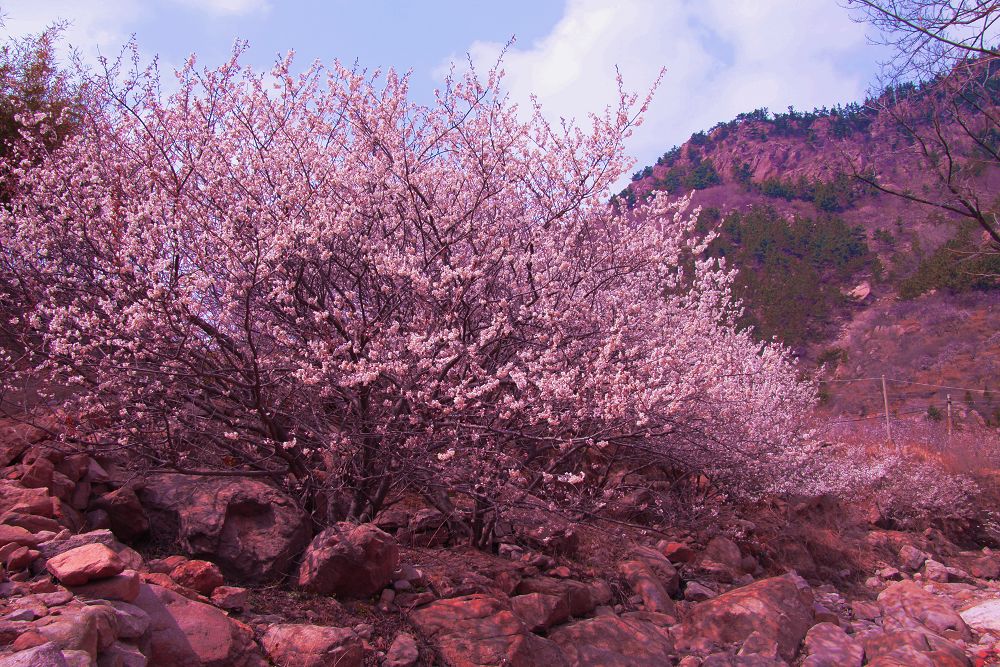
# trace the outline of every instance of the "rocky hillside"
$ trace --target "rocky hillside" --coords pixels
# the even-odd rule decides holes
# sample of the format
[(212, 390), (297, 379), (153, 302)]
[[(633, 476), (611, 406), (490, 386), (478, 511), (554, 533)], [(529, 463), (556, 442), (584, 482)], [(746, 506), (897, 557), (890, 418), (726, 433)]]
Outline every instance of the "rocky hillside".
[[(942, 210), (881, 192), (853, 176), (861, 165), (877, 166), (879, 184), (922, 194), (934, 193), (935, 179), (908, 148), (907, 138), (889, 113), (872, 104), (773, 114), (761, 109), (697, 134), (633, 176), (633, 183), (613, 200), (619, 206), (633, 206), (656, 190), (678, 197), (692, 192), (692, 206), (701, 207), (700, 231), (720, 234), (710, 250), (742, 271), (736, 287), (747, 308), (745, 323), (756, 328), (762, 340), (776, 336), (794, 348), (810, 370), (825, 363), (830, 384), (824, 390), (825, 405), (832, 413), (861, 416), (881, 411), (881, 392), (843, 384), (839, 380), (882, 376), (927, 385), (955, 386), (974, 390), (913, 390), (915, 386), (898, 384), (892, 412), (908, 415), (945, 408), (948, 393), (961, 402), (962, 420), (1000, 428), (1000, 415), (992, 398), (1000, 346), (995, 334), (1000, 297), (996, 275), (1000, 273), (1000, 261), (975, 223)], [(1000, 188), (1000, 172), (987, 167), (970, 179), (984, 201), (995, 201)]]
[(145, 666), (411, 667), (415, 665), (594, 667), (676, 664), (685, 666), (871, 666), (995, 664), (1000, 638), (1000, 554), (970, 543), (960, 548), (938, 529), (910, 532), (884, 529), (878, 513), (820, 503), (763, 505), (753, 519), (719, 516), (695, 530), (663, 533), (585, 521), (569, 523), (553, 514), (491, 554), (448, 542), (445, 516), (423, 504), (403, 502), (382, 511), (371, 524), (337, 524), (316, 533), (306, 515), (277, 488), (257, 479), (169, 474), (134, 478), (112, 458), (100, 460), (67, 451), (41, 430), (5, 422), (0, 435), (0, 541), (0, 667)]

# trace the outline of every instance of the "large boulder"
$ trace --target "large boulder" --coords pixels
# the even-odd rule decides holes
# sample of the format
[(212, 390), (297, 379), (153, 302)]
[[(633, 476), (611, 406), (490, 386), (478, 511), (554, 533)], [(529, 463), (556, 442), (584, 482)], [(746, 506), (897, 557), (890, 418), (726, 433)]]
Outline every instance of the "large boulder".
[(672, 665), (673, 645), (667, 625), (673, 619), (663, 616), (662, 623), (649, 620), (660, 615), (654, 614), (627, 614), (622, 616), (606, 615), (576, 622), (556, 628), (549, 636), (564, 652), (572, 667), (634, 667), (640, 665)]
[(682, 647), (704, 649), (712, 646), (740, 643), (756, 630), (763, 638), (775, 641), (783, 658), (789, 661), (793, 659), (802, 640), (813, 623), (813, 593), (806, 582), (793, 573), (754, 582), (695, 605), (686, 621), (677, 630), (677, 644)]
[(259, 480), (234, 477), (209, 477), (174, 474), (163, 474), (150, 476), (136, 492), (148, 515), (152, 531), (159, 537), (176, 540), (180, 548), (190, 555), (207, 557), (220, 566), (227, 577), (245, 581), (264, 581), (276, 579), (288, 573), (296, 557), (308, 543), (310, 532), (306, 516), (289, 497), (274, 487)]
[(261, 641), (271, 660), (279, 667), (325, 667), (331, 665), (342, 667), (361, 667), (364, 657), (364, 649), (361, 639), (352, 629), (344, 628), (299, 624), (280, 624), (269, 627)]
[(92, 580), (112, 577), (119, 574), (125, 569), (125, 565), (115, 552), (105, 545), (96, 543), (81, 546), (62, 553), (48, 560), (46, 566), (49, 572), (65, 585), (70, 586), (79, 586), (87, 583)]
[(11, 511), (26, 514), (31, 514), (48, 517), (52, 516), (53, 511), (51, 498), (46, 489), (42, 488), (27, 488), (14, 480), (0, 479), (0, 509), (4, 512)]
[(53, 641), (0, 658), (0, 667), (69, 667), (59, 647)]
[(213, 606), (194, 601), (157, 585), (143, 584), (140, 588), (140, 594), (132, 604), (146, 613), (150, 617), (149, 659), (150, 665), (175, 665), (189, 667), (262, 667), (266, 664), (254, 643), (252, 630), (244, 624), (229, 618), (225, 613)]
[(589, 584), (570, 579), (559, 579), (551, 577), (539, 576), (524, 579), (516, 586), (516, 594), (523, 595), (538, 593), (559, 597), (565, 601), (571, 615), (579, 617), (589, 614), (598, 604), (606, 604), (610, 599), (609, 591), (606, 586), (596, 583)]
[(1000, 599), (988, 599), (990, 600), (980, 601), (966, 608), (960, 612), (960, 616), (966, 624), (981, 633), (988, 632), (994, 634), (1000, 634)]
[(970, 629), (948, 602), (937, 597), (923, 589), (919, 584), (909, 580), (892, 583), (878, 595), (878, 602), (882, 612), (883, 626), (886, 631), (906, 631), (910, 630), (927, 631), (948, 639), (960, 639), (966, 641), (971, 639)]
[(558, 646), (551, 641), (532, 634), (522, 621), (511, 611), (509, 602), (505, 599), (483, 594), (476, 594), (440, 600), (413, 611), (410, 616), (410, 622), (426, 638), (435, 643), (445, 664), (454, 667), (484, 667), (501, 665), (515, 667), (568, 667), (569, 663)]
[(298, 584), (300, 588), (314, 593), (361, 598), (373, 595), (389, 584), (399, 561), (399, 550), (395, 539), (372, 524), (356, 525), (344, 522), (328, 528), (317, 535), (304, 554), (299, 571)]

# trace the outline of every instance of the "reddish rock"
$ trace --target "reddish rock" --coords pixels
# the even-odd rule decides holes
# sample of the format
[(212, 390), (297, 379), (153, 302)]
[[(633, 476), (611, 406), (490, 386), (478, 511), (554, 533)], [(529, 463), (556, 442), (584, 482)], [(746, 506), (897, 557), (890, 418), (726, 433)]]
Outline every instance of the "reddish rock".
[(66, 502), (59, 498), (50, 496), (51, 506), (51, 516), (61, 525), (74, 532), (81, 530), (85, 524), (83, 515)]
[(143, 583), (159, 586), (191, 600), (206, 604), (210, 603), (210, 599), (193, 590), (183, 586), (171, 579), (169, 575), (158, 573), (144, 573), (139, 576)]
[(112, 532), (122, 540), (131, 541), (140, 538), (149, 531), (150, 523), (146, 513), (132, 488), (126, 486), (100, 496), (89, 505), (93, 509), (106, 511), (108, 515)]
[(223, 612), (210, 605), (197, 602), (155, 585), (142, 584), (138, 598), (132, 603), (150, 617), (149, 665), (191, 665), (201, 667), (263, 667), (265, 663), (253, 640), (253, 632), (249, 627), (230, 618)]
[(720, 645), (743, 642), (751, 633), (757, 631), (764, 637), (775, 641), (783, 658), (791, 661), (813, 621), (813, 594), (807, 584), (797, 576), (789, 574), (764, 580), (736, 589), (695, 605), (687, 619), (677, 630), (678, 645), (687, 648), (707, 648), (713, 644)]
[(224, 583), (222, 572), (215, 564), (201, 560), (190, 560), (180, 564), (171, 571), (169, 575), (176, 582), (205, 596), (210, 596), (215, 589)]
[(564, 597), (539, 593), (532, 593), (524, 595), (516, 596), (510, 599), (513, 612), (519, 617), (532, 632), (537, 632), (565, 622), (570, 616), (569, 608)]
[(52, 483), (53, 474), (55, 469), (53, 462), (46, 458), (39, 457), (30, 465), (26, 469), (20, 480), (22, 485), (27, 488), (49, 488)]
[(157, 559), (151, 560), (148, 564), (148, 570), (153, 573), (170, 574), (175, 568), (189, 560), (186, 556), (172, 555), (161, 559)]
[(115, 552), (101, 544), (91, 544), (75, 548), (60, 554), (48, 560), (46, 566), (49, 572), (65, 585), (70, 586), (78, 586), (93, 580), (117, 575), (124, 570), (125, 565)]
[(120, 665), (122, 667), (145, 667), (149, 664), (146, 656), (142, 653), (138, 647), (124, 642), (115, 642), (114, 644), (103, 651), (102, 652), (98, 661), (98, 667), (108, 667)]
[(959, 639), (967, 641), (971, 639), (970, 629), (948, 602), (929, 593), (914, 581), (903, 581), (891, 584), (879, 594), (878, 599), (883, 619), (883, 626), (887, 631), (928, 630), (947, 639)]
[(91, 459), (88, 454), (72, 454), (66, 457), (61, 461), (57, 463), (55, 467), (57, 471), (65, 475), (74, 482), (80, 481), (86, 473), (89, 467)]
[(669, 559), (658, 551), (648, 547), (638, 547), (633, 550), (634, 559), (644, 563), (651, 572), (657, 579), (669, 596), (673, 596), (680, 589), (680, 575)]
[(732, 570), (737, 570), (741, 569), (742, 561), (742, 556), (739, 547), (731, 540), (723, 536), (716, 536), (710, 540), (702, 554), (702, 560), (721, 565)]
[(574, 580), (545, 577), (532, 577), (521, 580), (516, 589), (516, 594), (521, 595), (533, 593), (540, 593), (564, 598), (572, 616), (580, 617), (589, 614), (600, 602), (596, 598), (596, 589), (584, 583)]
[(395, 539), (372, 524), (355, 525), (347, 523), (340, 523), (325, 530), (314, 539), (305, 552), (299, 571), (298, 587), (311, 592), (361, 598), (371, 596), (392, 582), (392, 575), (398, 564), (399, 551)]
[(18, 636), (11, 646), (14, 651), (21, 651), (47, 643), (48, 641), (43, 635), (33, 630), (29, 630)]
[(56, 643), (48, 642), (0, 659), (0, 667), (70, 667)]
[(0, 545), (15, 543), (21, 546), (34, 547), (38, 545), (41, 541), (36, 534), (29, 531), (22, 527), (0, 524)]
[(660, 580), (656, 577), (644, 561), (627, 561), (620, 564), (619, 569), (634, 592), (642, 598), (644, 608), (648, 611), (673, 615), (676, 613), (674, 604)]
[(550, 639), (560, 647), (571, 665), (575, 667), (636, 667), (640, 665), (670, 665), (674, 654), (674, 646), (666, 625), (668, 617), (664, 617), (662, 623), (653, 621), (656, 615), (637, 615), (624, 616), (604, 615), (558, 627), (550, 633)]
[(136, 491), (149, 517), (151, 528), (162, 539), (175, 539), (186, 554), (193, 556), (209, 556), (229, 578), (246, 581), (263, 581), (276, 579), (288, 573), (296, 558), (309, 543), (309, 529), (306, 516), (287, 495), (263, 481), (228, 477), (220, 478), (168, 474), (150, 476)]
[(657, 543), (657, 549), (669, 560), (674, 563), (685, 564), (693, 561), (696, 555), (693, 549), (689, 546), (685, 544), (677, 542), (669, 542), (664, 540)]
[(340, 667), (361, 667), (364, 657), (364, 650), (361, 639), (352, 629), (334, 627), (298, 624), (280, 624), (271, 626), (264, 635), (261, 642), (270, 659), (279, 667), (326, 667), (334, 664)]
[(0, 524), (4, 524), (13, 526), (17, 526), (34, 533), (46, 531), (58, 532), (62, 528), (59, 523), (50, 518), (37, 515), (21, 513), (22, 512), (6, 512), (0, 519)]
[(117, 638), (132, 641), (140, 641), (147, 639), (151, 623), (149, 615), (139, 607), (123, 601), (112, 601), (111, 605), (115, 612), (118, 628)]
[(211, 593), (211, 600), (214, 605), (222, 609), (229, 611), (241, 611), (247, 607), (248, 599), (248, 591), (244, 588), (225, 586), (219, 586)]
[(9, 571), (15, 571), (22, 570), (28, 567), (41, 553), (36, 550), (22, 546), (13, 551), (5, 560), (6, 569)]
[(829, 623), (819, 623), (809, 630), (804, 641), (804, 648), (809, 660), (810, 667), (861, 667), (864, 656), (864, 649), (862, 645), (836, 625)]
[(569, 664), (556, 644), (531, 633), (525, 625), (511, 610), (508, 600), (482, 594), (477, 594), (437, 601), (410, 613), (410, 621), (422, 635), (436, 644), (442, 658), (453, 667), (479, 667), (508, 665), (522, 667), (568, 667)]
[(81, 586), (71, 586), (71, 590), (74, 594), (83, 598), (113, 600), (132, 602), (139, 595), (140, 577), (135, 570), (124, 570), (120, 575), (94, 580)]
[(99, 650), (108, 646), (114, 641), (117, 630), (117, 621), (113, 608), (103, 605), (94, 605), (73, 609), (64, 608), (59, 616), (49, 616), (34, 624), (36, 630), (49, 640), (54, 642), (63, 650), (77, 650), (86, 652), (91, 658), (95, 658)]
[(995, 554), (985, 554), (981, 552), (964, 552), (946, 559), (947, 565), (964, 570), (975, 577), (985, 579), (1000, 579), (1000, 558)]
[(922, 630), (884, 631), (877, 629), (863, 635), (859, 638), (864, 647), (867, 665), (901, 665), (907, 667), (919, 667), (923, 665), (930, 667), (968, 667), (969, 662), (961, 649), (944, 638)]
[(68, 503), (71, 501), (77, 486), (77, 484), (61, 473), (57, 471), (53, 471), (51, 482), (47, 487), (52, 495)]
[(7, 511), (29, 514), (35, 514), (48, 517), (52, 516), (52, 506), (49, 494), (44, 488), (26, 488), (18, 482), (10, 480), (0, 480), (0, 507)]
[(385, 667), (413, 667), (419, 660), (419, 649), (416, 641), (414, 637), (407, 633), (400, 633), (393, 641), (388, 650), (383, 665)]

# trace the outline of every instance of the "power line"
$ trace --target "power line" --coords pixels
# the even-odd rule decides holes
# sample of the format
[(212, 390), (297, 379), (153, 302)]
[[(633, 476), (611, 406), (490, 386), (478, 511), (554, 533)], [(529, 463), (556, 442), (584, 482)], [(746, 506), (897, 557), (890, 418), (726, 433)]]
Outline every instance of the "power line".
[[(902, 384), (921, 386), (972, 392), (983, 393), (991, 393), (989, 389), (981, 389), (961, 387), (912, 381), (886, 377), (886, 382), (892, 382)], [(880, 381), (881, 377), (861, 377), (859, 378), (833, 379), (831, 380), (817, 380), (818, 383), (846, 383), (862, 381)]]

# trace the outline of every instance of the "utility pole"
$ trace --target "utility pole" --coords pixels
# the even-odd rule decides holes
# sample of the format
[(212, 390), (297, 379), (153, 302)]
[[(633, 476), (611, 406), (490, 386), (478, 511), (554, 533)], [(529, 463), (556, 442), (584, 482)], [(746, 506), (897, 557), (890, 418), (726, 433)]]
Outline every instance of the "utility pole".
[(952, 411), (952, 403), (950, 393), (947, 396), (947, 430), (949, 441), (951, 438), (953, 430)]
[(885, 375), (881, 375), (881, 381), (884, 405), (885, 417), (885, 421), (887, 442), (891, 444), (892, 442), (889, 409), (887, 394)]

